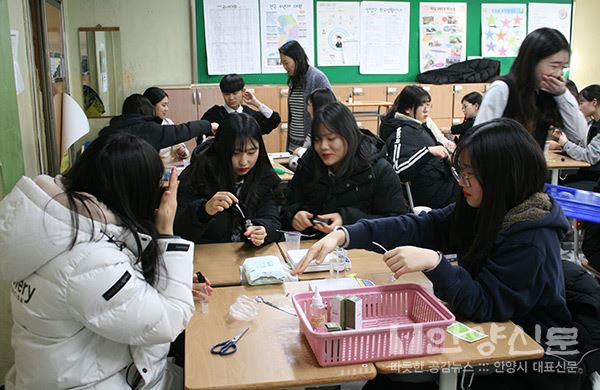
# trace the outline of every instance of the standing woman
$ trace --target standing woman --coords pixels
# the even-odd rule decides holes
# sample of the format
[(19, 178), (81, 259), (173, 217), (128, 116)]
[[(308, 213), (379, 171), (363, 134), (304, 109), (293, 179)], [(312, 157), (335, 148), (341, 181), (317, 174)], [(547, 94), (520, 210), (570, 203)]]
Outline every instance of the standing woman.
[[(154, 115), (162, 120), (162, 125), (174, 125), (174, 122), (170, 119), (166, 117), (169, 110), (169, 98), (167, 93), (162, 89), (158, 87), (150, 87), (144, 91), (144, 96), (150, 101), (154, 108)], [(172, 165), (189, 158), (191, 154), (183, 142), (160, 150), (160, 156), (166, 166)]]
[(3, 278), (21, 287), (12, 289), (11, 302), (13, 320), (12, 345), (15, 352), (15, 364), (5, 378), (7, 388), (39, 389), (78, 388), (125, 389), (135, 388), (152, 389), (181, 388), (184, 381), (174, 382), (175, 368), (166, 361), (170, 342), (181, 333), (193, 315), (192, 280), (194, 244), (173, 235), (173, 221), (176, 209), (177, 173), (173, 170), (167, 191), (161, 195), (162, 163), (154, 148), (139, 137), (124, 132), (97, 137), (62, 177), (39, 176), (34, 179), (23, 177), (0, 204), (0, 272)]
[(312, 145), (299, 161), (297, 170), (289, 185), (287, 196), (288, 204), (281, 210), (285, 227), (322, 235), (331, 232), (335, 227), (355, 222), (363, 218), (372, 218), (396, 215), (407, 212), (400, 181), (385, 157), (385, 146), (381, 140), (367, 131), (361, 133), (351, 112), (343, 103), (333, 102), (323, 107), (315, 114), (312, 130)]
[(433, 208), (441, 208), (453, 202), (458, 189), (456, 182), (451, 173), (449, 160), (450, 156), (449, 150), (438, 142), (432, 131), (427, 125), (431, 103), (431, 96), (422, 87), (411, 85), (405, 87), (396, 98), (380, 127), (380, 135), (387, 145), (388, 159), (402, 182), (410, 182), (411, 191), (415, 205)]
[(485, 94), (478, 114), (475, 120), (475, 125), (497, 118), (504, 117), (515, 119), (525, 127), (543, 149), (551, 126), (562, 129), (569, 140), (579, 143), (585, 139), (587, 127), (585, 120), (579, 109), (575, 98), (566, 87), (566, 81), (562, 74), (570, 59), (570, 46), (564, 36), (557, 30), (549, 28), (541, 28), (529, 33), (520, 46), (518, 54), (511, 67), (509, 74), (493, 82)]
[(311, 119), (306, 108), (306, 99), (315, 89), (322, 88), (332, 89), (326, 76), (319, 70), (308, 64), (308, 58), (304, 50), (297, 41), (291, 40), (282, 45), (279, 49), (281, 63), (288, 75), (288, 84), (289, 88), (288, 101), (288, 126), (287, 149), (290, 153), (295, 152), (298, 148), (310, 146), (309, 132), (311, 128)]
[(261, 128), (256, 120), (246, 113), (229, 115), (223, 120), (215, 137), (202, 143), (197, 149), (193, 163), (180, 176), (181, 186), (178, 199), (179, 204), (175, 226), (176, 233), (183, 237), (198, 243), (213, 243), (246, 241), (258, 246), (276, 241), (281, 235), (276, 231), (281, 228), (278, 205), (275, 200), (276, 188), (280, 181), (270, 163), (263, 141)]

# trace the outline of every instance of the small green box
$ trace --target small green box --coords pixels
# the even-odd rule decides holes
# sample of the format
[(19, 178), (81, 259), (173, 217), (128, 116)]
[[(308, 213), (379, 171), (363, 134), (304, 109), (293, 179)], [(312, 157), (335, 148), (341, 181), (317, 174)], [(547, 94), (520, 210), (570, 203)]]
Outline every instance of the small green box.
[(331, 298), (329, 302), (330, 310), (330, 315), (329, 322), (337, 323), (341, 326), (341, 330), (345, 328), (345, 318), (344, 303), (345, 297), (338, 294)]
[(325, 323), (325, 325), (327, 332), (330, 332), (341, 331), (342, 329), (339, 323), (335, 322), (329, 322)]
[(362, 298), (355, 296), (348, 296), (344, 301), (345, 326), (344, 329), (362, 329)]

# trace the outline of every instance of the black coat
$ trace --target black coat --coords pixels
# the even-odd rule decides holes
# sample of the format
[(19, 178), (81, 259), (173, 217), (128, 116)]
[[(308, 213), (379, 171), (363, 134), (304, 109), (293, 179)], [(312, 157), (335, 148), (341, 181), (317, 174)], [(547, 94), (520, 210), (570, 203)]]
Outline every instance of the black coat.
[(453, 134), (458, 135), (462, 135), (469, 129), (473, 126), (475, 119), (476, 118), (467, 118), (469, 119), (465, 119), (462, 123), (455, 125), (451, 126), (450, 130), (452, 135)]
[[(340, 214), (344, 224), (352, 224), (362, 218), (376, 218), (401, 214), (408, 211), (402, 190), (400, 181), (390, 165), (385, 159), (385, 148), (381, 140), (372, 136), (363, 135), (362, 147), (370, 151), (370, 157), (367, 161), (355, 157), (355, 164), (352, 170), (339, 177), (328, 174), (328, 170), (322, 163), (319, 157), (311, 146), (298, 162), (298, 167), (288, 187), (287, 196), (287, 204), (282, 210), (282, 220), (286, 229), (290, 229), (294, 215), (299, 211), (304, 210), (316, 215), (336, 212)], [(309, 229), (308, 233), (323, 234), (313, 229)]]
[(402, 182), (410, 182), (411, 192), (415, 206), (427, 206), (433, 208), (443, 208), (454, 201), (458, 186), (450, 170), (449, 162), (436, 157), (428, 151), (427, 147), (439, 145), (429, 128), (409, 119), (393, 117), (384, 121), (380, 127), (380, 136), (385, 140), (388, 152), (388, 159)]
[(137, 136), (143, 139), (149, 143), (158, 151), (163, 148), (169, 147), (187, 141), (211, 130), (210, 122), (202, 120), (172, 125), (161, 125), (162, 119), (152, 116), (144, 116), (140, 114), (124, 114), (111, 119), (110, 124), (100, 131), (100, 136), (109, 132), (116, 132), (123, 131)]
[[(175, 233), (186, 239), (190, 240), (196, 243), (212, 243), (231, 242), (234, 229), (245, 231), (244, 220), (234, 206), (212, 216), (208, 215), (205, 210), (206, 202), (218, 191), (226, 191), (222, 188), (218, 188), (216, 177), (210, 174), (206, 179), (207, 185), (200, 189), (191, 188), (191, 174), (195, 165), (202, 161), (196, 161), (182, 172), (177, 196), (178, 204), (177, 214), (175, 219), (174, 228)], [(241, 207), (246, 217), (252, 221), (253, 225), (260, 225), (265, 227), (267, 234), (264, 244), (279, 240), (281, 235), (277, 230), (281, 229), (281, 224), (278, 205), (275, 199), (274, 194), (280, 180), (273, 170), (268, 170), (257, 183), (260, 200), (254, 207), (246, 206), (246, 200), (239, 197)], [(199, 154), (198, 159), (210, 158), (207, 153)], [(242, 234), (239, 241), (247, 241), (246, 237)]]
[[(259, 111), (254, 110), (246, 105), (242, 105), (242, 111), (255, 119), (258, 123), (261, 129), (262, 134), (268, 134), (281, 123), (280, 115), (274, 111), (270, 118), (267, 118)], [(229, 114), (223, 106), (215, 105), (206, 111), (201, 118), (210, 122), (217, 122), (220, 126), (225, 119), (226, 119)]]

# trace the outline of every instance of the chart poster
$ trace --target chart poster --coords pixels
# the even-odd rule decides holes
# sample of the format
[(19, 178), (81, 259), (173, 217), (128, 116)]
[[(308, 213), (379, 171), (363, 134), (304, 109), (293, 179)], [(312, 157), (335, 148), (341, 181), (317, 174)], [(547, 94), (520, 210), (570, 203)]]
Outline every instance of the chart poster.
[(410, 25), (410, 3), (403, 2), (363, 1), (361, 5), (360, 44), (360, 74), (408, 74), (409, 41)]
[(443, 68), (466, 59), (466, 3), (420, 3), (420, 71), (423, 72), (429, 70)]
[(309, 59), (309, 62), (314, 65), (314, 20), (313, 15), (314, 9), (312, 0), (261, 0), (260, 4), (261, 22), (260, 26), (261, 33), (262, 55), (262, 73), (281, 73), (285, 72), (281, 65), (278, 48), (289, 40), (294, 40), (298, 41), (305, 51)]
[(319, 66), (340, 66), (359, 65), (359, 42), (360, 20), (360, 4), (357, 2), (317, 2), (317, 57)]
[(538, 3), (529, 3), (528, 8), (528, 32), (531, 32), (539, 28), (548, 27), (559, 30), (570, 43), (571, 21), (572, 4)]
[[(261, 73), (260, 51), (259, 18), (258, 0), (204, 0), (204, 16), (207, 62), (207, 70), (209, 75), (218, 75), (234, 73), (244, 74), (251, 73)], [(236, 21), (234, 27), (230, 21)]]
[(482, 4), (482, 31), (482, 46), (481, 50), (484, 57), (515, 57), (522, 42), (526, 35), (527, 18), (526, 13), (526, 4)]

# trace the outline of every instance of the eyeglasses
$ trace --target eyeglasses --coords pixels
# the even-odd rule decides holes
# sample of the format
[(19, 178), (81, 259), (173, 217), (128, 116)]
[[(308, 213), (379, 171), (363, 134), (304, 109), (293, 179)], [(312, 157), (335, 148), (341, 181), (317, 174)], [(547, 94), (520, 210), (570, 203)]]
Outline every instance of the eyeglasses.
[(463, 103), (462, 106), (461, 105), (463, 111), (464, 111), (470, 107), (470, 106), (474, 106), (473, 105), (472, 103)]
[(458, 184), (463, 186), (467, 188), (471, 187), (470, 176), (467, 175), (461, 172), (460, 172), (453, 167), (450, 167), (453, 176), (458, 183)]

